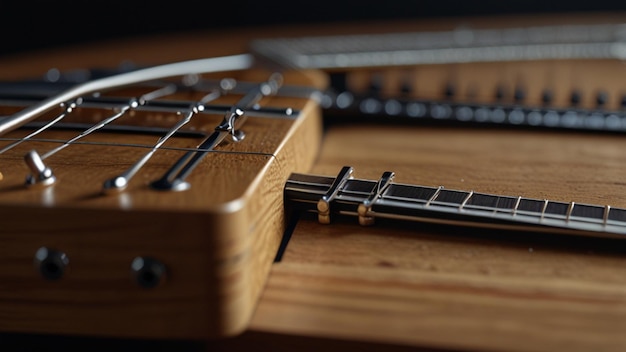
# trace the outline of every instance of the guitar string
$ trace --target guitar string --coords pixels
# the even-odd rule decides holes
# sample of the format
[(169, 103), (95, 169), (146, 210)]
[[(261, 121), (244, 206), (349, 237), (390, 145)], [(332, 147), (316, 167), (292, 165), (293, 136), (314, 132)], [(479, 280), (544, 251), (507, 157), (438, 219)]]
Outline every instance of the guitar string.
[[(88, 144), (108, 146), (143, 147), (149, 147), (141, 145), (126, 143), (113, 143), (99, 142), (79, 143), (80, 139), (98, 130), (102, 129), (131, 109), (139, 109), (144, 106), (150, 101), (167, 95), (177, 89), (178, 85), (171, 83), (166, 86), (145, 94), (134, 100), (131, 98), (128, 104), (121, 106), (119, 103), (99, 108), (102, 109), (112, 108), (121, 111), (98, 124), (90, 127), (85, 127), (86, 131), (69, 140), (65, 141), (53, 139), (35, 138), (36, 136), (52, 127), (61, 126), (60, 121), (80, 105), (82, 107), (87, 105), (87, 101), (83, 99), (79, 99), (75, 102), (68, 104), (66, 110), (50, 121), (39, 124), (34, 124), (33, 127), (40, 126), (35, 131), (22, 138), (18, 138), (0, 137), (0, 141), (4, 141), (13, 142), (0, 149), (0, 154), (4, 153), (27, 141), (36, 142), (61, 143), (62, 145), (52, 150), (40, 157), (42, 160), (50, 156), (72, 144)], [(241, 82), (237, 82), (231, 78), (220, 79), (219, 85), (222, 89), (240, 93)], [(215, 89), (216, 84), (213, 81), (202, 78), (192, 85), (186, 84), (186, 87), (193, 86), (195, 90), (202, 90)], [(202, 148), (180, 148), (162, 147), (162, 149), (168, 149), (206, 152), (211, 150)], [(291, 108), (279, 109), (283, 113), (290, 115), (293, 113)], [(254, 110), (254, 115), (264, 116), (265, 113), (257, 114), (263, 110)], [(211, 108), (207, 106), (203, 109), (203, 112), (212, 112)], [(259, 154), (272, 154), (261, 152), (252, 152)], [(273, 115), (278, 112), (268, 112)], [(76, 125), (79, 129), (84, 126)], [(214, 113), (219, 113), (217, 109)]]
[[(103, 127), (123, 115), (123, 114), (137, 103), (143, 105), (146, 101), (154, 99), (167, 94), (173, 89), (168, 85), (145, 94), (136, 100), (131, 99), (127, 105), (122, 107), (120, 112), (105, 120), (98, 125), (93, 126), (81, 134), (74, 138), (67, 141), (62, 145), (55, 149), (50, 151), (42, 156), (41, 157), (42, 160), (52, 155), (71, 144), (77, 140)], [(24, 142), (31, 140), (36, 136), (54, 126), (75, 110), (82, 103), (82, 99), (77, 99), (76, 101), (68, 104), (64, 111), (38, 129), (24, 137), (0, 149), (0, 154), (10, 150)]]
[(249, 69), (255, 60), (251, 54), (235, 55), (192, 60), (156, 66), (106, 77), (79, 84), (59, 94), (39, 102), (3, 119), (0, 123), (0, 135), (15, 129), (35, 119), (42, 114), (59, 105), (85, 95), (95, 92), (164, 78), (176, 76)]
[(143, 105), (150, 100), (156, 99), (174, 93), (176, 90), (176, 86), (172, 84), (170, 84), (145, 94), (137, 98), (130, 98), (127, 105), (120, 107), (120, 111), (87, 129), (73, 138), (70, 139), (61, 145), (42, 155), (41, 158), (43, 160), (53, 155), (79, 140), (102, 128), (116, 120), (131, 110), (134, 109), (140, 105)]
[(164, 136), (160, 137), (150, 150), (124, 172), (116, 176), (105, 181), (103, 185), (103, 191), (106, 193), (123, 191), (130, 180), (152, 157), (162, 146), (167, 141), (183, 127), (190, 122), (193, 116), (203, 110), (205, 104), (210, 102), (229, 92), (228, 91), (227, 87), (221, 89), (217, 89), (207, 94), (196, 103), (189, 107), (188, 111), (185, 112), (185, 116), (174, 125)]
[[(377, 194), (377, 199), (383, 200), (391, 200), (407, 204), (407, 205), (424, 203), (425, 206), (429, 206), (438, 197), (444, 186), (434, 187), (401, 184), (390, 182), (382, 192), (376, 192), (379, 182), (371, 180), (365, 180), (349, 179), (348, 183), (352, 181), (372, 183), (372, 191), (368, 192), (348, 189), (344, 186), (337, 190), (337, 197), (345, 197), (364, 198), (363, 203), (367, 203), (371, 194)], [(460, 210), (475, 209), (491, 210), (495, 212), (509, 212), (513, 215), (517, 210), (520, 200), (524, 199), (533, 200), (529, 198), (516, 197), (516, 206), (512, 209), (498, 207), (499, 199), (495, 206), (477, 206), (473, 205), (470, 209), (467, 204), (469, 200), (475, 193), (474, 191), (454, 190), (447, 190), (453, 192), (457, 192), (468, 193), (460, 203), (444, 202), (440, 204), (446, 204), (453, 205)], [(407, 186), (413, 189), (424, 188), (435, 191), (433, 195), (428, 198), (421, 198), (409, 195), (406, 191), (402, 194), (394, 195), (387, 194), (388, 190), (394, 186)], [(331, 186), (326, 183), (321, 183), (298, 180), (288, 180), (289, 185), (299, 185), (301, 188), (294, 188), (298, 192), (312, 192), (316, 189), (328, 188)], [(491, 194), (486, 195), (500, 198), (509, 196)]]
[(72, 111), (75, 106), (75, 103), (71, 103), (63, 112), (53, 119), (38, 129), (29, 134), (23, 138), (18, 139), (1, 149), (0, 150), (0, 155), (10, 150), (24, 142), (29, 140), (33, 140), (33, 138), (42, 132), (55, 125), (64, 118), (68, 114)]
[[(249, 154), (258, 155), (275, 156), (274, 154), (266, 152), (244, 151), (231, 151), (210, 149), (193, 147), (181, 147), (161, 146), (159, 150), (186, 151), (194, 151), (230, 154)], [(137, 148), (150, 149), (154, 147), (153, 145), (126, 143), (100, 142), (90, 141), (76, 141), (74, 145), (92, 145), (99, 146), (122, 147)], [(62, 144), (65, 140), (51, 139), (41, 139), (37, 138), (30, 140), (31, 142), (48, 143)], [(19, 138), (0, 138), (0, 141), (15, 141), (20, 140)]]
[[(571, 214), (573, 209), (574, 205), (579, 203), (571, 202), (568, 205), (568, 211), (561, 220), (565, 221), (566, 225), (574, 228), (578, 225), (586, 224), (606, 226), (611, 224), (615, 225), (622, 224), (626, 221), (622, 220), (608, 220), (608, 209), (614, 209), (608, 205), (602, 206), (591, 204), (586, 204), (588, 205), (605, 208), (601, 219), (591, 216), (577, 216), (575, 220)], [(542, 222), (546, 219), (558, 220), (560, 217), (556, 215), (550, 215), (546, 213), (546, 206), (553, 200), (541, 200), (544, 204), (541, 211), (518, 211), (518, 201), (514, 209), (503, 209), (495, 207), (480, 207), (468, 209), (467, 207), (456, 207), (460, 210), (469, 211), (470, 214), (478, 212), (482, 214), (481, 210), (493, 210), (493, 214), (508, 214), (514, 217), (522, 212), (527, 216), (535, 217)], [(320, 188), (321, 189), (330, 187), (328, 183), (309, 182), (300, 180), (288, 180), (288, 186), (291, 191), (300, 192), (310, 192), (317, 193), (322, 197), (324, 192), (317, 192), (312, 190)], [(410, 208), (412, 204), (422, 204), (426, 199), (415, 198), (408, 196), (392, 196), (382, 193), (379, 199), (383, 201), (388, 200), (397, 201)], [(348, 202), (350, 197), (367, 199), (368, 192), (353, 191), (343, 188), (339, 190), (338, 199), (343, 197), (342, 202)], [(516, 200), (536, 200), (531, 198), (523, 198), (519, 195)], [(376, 189), (376, 182), (371, 180), (373, 189)], [(420, 188), (424, 186), (413, 185), (409, 187)], [(502, 195), (489, 194), (490, 196), (503, 197)], [(475, 192), (470, 191), (466, 199)], [(428, 189), (437, 190), (433, 186)], [(441, 208), (449, 208), (443, 204)], [(398, 185), (393, 182), (392, 185)], [(429, 205), (422, 205), (426, 207)]]
[[(248, 117), (245, 111), (257, 104), (263, 97), (276, 94), (283, 82), (283, 75), (276, 73), (271, 75), (267, 81), (259, 84), (254, 88), (248, 91), (239, 101), (232, 105), (230, 110), (226, 113), (222, 122), (215, 128), (214, 132), (198, 145), (198, 149), (212, 149), (220, 143), (226, 136), (231, 135), (235, 141), (240, 141), (243, 137), (236, 133), (241, 125), (244, 124)], [(163, 190), (186, 190), (190, 185), (183, 180), (190, 174), (207, 152), (197, 150), (187, 153), (180, 157), (162, 177), (152, 182), (151, 185), (154, 189)]]
[[(102, 89), (132, 84), (134, 82), (148, 79), (148, 76), (161, 77), (176, 75), (174, 71), (182, 69), (177, 65), (167, 65), (160, 69), (150, 70), (142, 79), (140, 74), (123, 74), (115, 79), (104, 79), (86, 83), (75, 89), (71, 89), (62, 94), (29, 107), (14, 115), (3, 120), (0, 126), (0, 130), (9, 131), (31, 120), (37, 115), (51, 109), (55, 102), (66, 96), (73, 96), (80, 100), (80, 92), (94, 91), (98, 86), (103, 86)], [(236, 119), (244, 113), (238, 107), (230, 113), (230, 118), (224, 120), (222, 124), (216, 130), (221, 129), (225, 130), (212, 134), (218, 138), (209, 138), (193, 151), (194, 157), (185, 166), (177, 176), (177, 180), (183, 180), (204, 154), (209, 151), (227, 135), (230, 134), (234, 140), (242, 139), (243, 135), (238, 134), (239, 130), (235, 123), (241, 124), (247, 117)], [(72, 144), (76, 144), (82, 138), (104, 127), (124, 115), (132, 108), (136, 106), (137, 102), (131, 101), (127, 105), (122, 107), (120, 111), (69, 140), (45, 154), (42, 159), (39, 155), (34, 155), (38, 162), (35, 169), (31, 168), (36, 174), (49, 170), (42, 161)], [(125, 180), (124, 185), (151, 156), (155, 152), (173, 135), (188, 122), (197, 111), (192, 111), (166, 135), (158, 141), (149, 152), (124, 174), (117, 178)], [(259, 86), (259, 90), (254, 95), (246, 94), (239, 103), (248, 107), (254, 104), (262, 96), (268, 95), (265, 91), (269, 89), (273, 95), (282, 82), (282, 76), (278, 85), (275, 80), (271, 80)], [(11, 149), (18, 144), (33, 139), (38, 134), (53, 126), (72, 111), (71, 107), (52, 121), (33, 133), (26, 139), (21, 139), (4, 150)], [(241, 60), (236, 69), (249, 63), (249, 58), (245, 56), (237, 57)], [(197, 104), (196, 109), (201, 109), (201, 104)], [(41, 174), (36, 177), (40, 177), (48, 175)], [(214, 98), (206, 98), (207, 102)], [(214, 96), (211, 92), (208, 97)], [(198, 67), (202, 61), (198, 61)]]

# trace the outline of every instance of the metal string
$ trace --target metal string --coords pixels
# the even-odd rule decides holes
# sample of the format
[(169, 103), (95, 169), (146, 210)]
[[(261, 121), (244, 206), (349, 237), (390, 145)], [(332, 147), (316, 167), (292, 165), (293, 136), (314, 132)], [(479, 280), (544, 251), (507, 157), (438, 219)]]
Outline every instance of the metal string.
[(70, 106), (65, 109), (63, 113), (60, 114), (56, 117), (48, 122), (43, 126), (31, 133), (25, 137), (18, 140), (6, 146), (0, 150), (0, 154), (1, 154), (11, 149), (28, 140), (32, 140), (32, 138), (51, 127), (57, 123), (61, 120), (68, 114), (72, 111), (75, 106), (75, 103), (71, 103)]
[(64, 103), (95, 92), (121, 87), (143, 82), (161, 79), (169, 77), (236, 70), (242, 70), (250, 68), (254, 60), (252, 54), (240, 54), (236, 55), (199, 59), (156, 66), (89, 81), (75, 86), (62, 93), (49, 98), (7, 117), (0, 121), (0, 135), (15, 129), (35, 119), (42, 114)]
[(106, 193), (123, 191), (130, 180), (151, 158), (162, 145), (191, 120), (194, 115), (203, 110), (205, 104), (220, 97), (224, 92), (220, 90), (216, 90), (206, 95), (197, 103), (190, 107), (182, 119), (177, 122), (164, 136), (160, 137), (153, 147), (134, 164), (121, 174), (105, 181), (103, 187), (103, 191)]
[(78, 135), (70, 139), (63, 144), (42, 155), (41, 158), (43, 160), (50, 156), (51, 156), (72, 144), (78, 140), (100, 129), (116, 120), (130, 110), (144, 104), (148, 101), (154, 99), (171, 94), (176, 91), (176, 87), (173, 83), (160, 88), (143, 95), (137, 99), (133, 98), (129, 100), (128, 104), (119, 109), (120, 111), (87, 129)]

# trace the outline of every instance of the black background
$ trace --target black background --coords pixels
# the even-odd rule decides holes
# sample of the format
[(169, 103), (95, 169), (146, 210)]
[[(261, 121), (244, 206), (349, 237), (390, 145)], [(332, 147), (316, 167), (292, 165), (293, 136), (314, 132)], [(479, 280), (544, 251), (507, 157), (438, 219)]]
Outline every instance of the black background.
[(600, 12), (626, 10), (626, 1), (590, 0), (586, 1), (492, 0), (466, 1), (440, 0), (411, 1), (389, 0), (372, 1), (368, 0), (355, 1), (321, 0), (308, 2), (295, 0), (243, 1), (224, 0), (218, 1), (201, 1), (177, 0), (161, 2), (151, 1), (121, 1), (117, 0), (72, 2), (65, 0), (40, 2), (24, 1), (4, 1), (0, 7), (0, 30), (1, 36), (0, 55), (23, 52), (85, 42), (178, 31), (189, 31), (203, 29), (227, 29), (235, 27), (254, 27), (278, 24), (343, 22), (384, 19), (428, 18), (485, 15), (579, 12)]

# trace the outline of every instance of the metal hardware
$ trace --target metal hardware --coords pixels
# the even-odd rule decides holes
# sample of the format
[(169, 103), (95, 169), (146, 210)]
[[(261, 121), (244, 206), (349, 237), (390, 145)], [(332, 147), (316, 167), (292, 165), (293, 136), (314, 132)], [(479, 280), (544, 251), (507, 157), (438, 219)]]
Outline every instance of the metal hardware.
[(144, 288), (153, 288), (158, 286), (164, 281), (166, 274), (166, 268), (163, 263), (151, 257), (144, 257), (140, 256), (135, 258), (134, 258), (131, 264), (131, 275), (134, 281), (140, 286)]
[(207, 153), (211, 151), (229, 135), (235, 140), (239, 141), (245, 137), (241, 132), (237, 132), (240, 126), (244, 124), (247, 118), (246, 110), (253, 107), (263, 97), (276, 94), (283, 81), (282, 74), (276, 73), (271, 75), (267, 82), (259, 84), (256, 88), (251, 90), (245, 95), (235, 104), (231, 108), (225, 115), (221, 123), (217, 125), (213, 133), (200, 143), (196, 151), (191, 151), (186, 153), (178, 159), (170, 169), (159, 179), (151, 183), (151, 187), (158, 190), (181, 191), (189, 189), (191, 185), (184, 180), (193, 170)]
[(66, 102), (86, 94), (158, 79), (182, 75), (229, 71), (234, 70), (242, 70), (250, 68), (254, 60), (251, 54), (234, 55), (185, 61), (146, 68), (89, 81), (72, 87), (62, 93), (46, 99), (35, 105), (30, 106), (12, 115), (0, 120), (0, 135), (15, 129), (35, 119), (43, 113)]
[(34, 262), (35, 268), (43, 278), (52, 281), (61, 279), (65, 273), (67, 267), (69, 263), (69, 259), (66, 254), (60, 251), (41, 246), (35, 253)]
[(367, 199), (366, 199), (359, 205), (358, 209), (359, 223), (365, 226), (374, 224), (374, 217), (369, 215), (370, 210), (376, 199), (378, 199), (386, 189), (391, 183), (395, 175), (393, 172), (388, 171), (383, 173), (383, 174), (374, 188)]
[(326, 194), (325, 193), (317, 203), (318, 217), (318, 221), (323, 224), (330, 224), (330, 203), (336, 196), (347, 179), (351, 178), (351, 174), (353, 173), (353, 168), (348, 166), (344, 166), (341, 170), (333, 183), (329, 189)]
[(24, 159), (27, 165), (32, 172), (32, 174), (28, 175), (26, 179), (26, 186), (48, 186), (54, 183), (57, 180), (52, 171), (49, 167), (45, 165), (42, 159), (36, 151), (32, 150), (25, 155)]

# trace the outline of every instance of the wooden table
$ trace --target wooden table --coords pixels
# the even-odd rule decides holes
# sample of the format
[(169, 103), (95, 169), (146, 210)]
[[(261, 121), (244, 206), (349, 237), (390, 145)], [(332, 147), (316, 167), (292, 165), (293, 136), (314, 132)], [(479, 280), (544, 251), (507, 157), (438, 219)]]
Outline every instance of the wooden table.
[[(301, 216), (281, 261), (274, 263), (248, 330), (239, 336), (222, 340), (194, 342), (107, 340), (19, 335), (0, 335), (0, 340), (18, 344), (86, 346), (93, 350), (94, 342), (104, 350), (125, 346), (167, 350), (266, 350), (277, 351), (308, 350), (353, 350), (530, 351), (623, 351), (626, 347), (626, 248), (621, 241), (553, 235), (379, 221), (372, 227), (361, 227), (354, 218), (338, 218), (328, 225), (319, 224), (313, 216)], [(365, 124), (337, 124), (327, 127), (320, 155), (310, 173), (335, 175), (343, 165), (352, 165), (358, 178), (377, 179), (383, 171), (394, 171), (398, 182), (525, 197), (626, 207), (626, 139), (620, 134), (565, 131), (443, 127), (423, 125)], [(91, 51), (82, 51), (74, 58), (99, 65), (127, 57), (149, 61), (155, 59), (129, 42), (101, 46), (110, 56), (104, 58)], [(160, 53), (158, 61), (201, 54), (195, 45), (202, 35), (170, 41), (172, 50), (161, 51), (157, 40), (142, 43)], [(10, 75), (41, 71), (50, 62), (65, 66), (62, 54), (51, 53), (49, 60), (9, 58), (4, 61)], [(238, 50), (254, 35), (238, 33), (238, 45), (221, 46), (228, 38), (213, 38), (215, 55)], [(626, 71), (621, 70), (613, 77), (623, 83)]]

